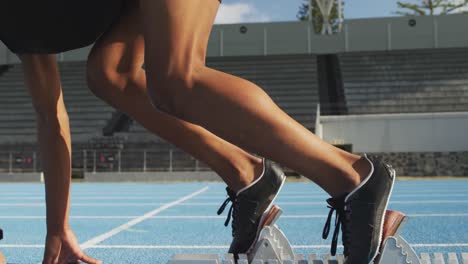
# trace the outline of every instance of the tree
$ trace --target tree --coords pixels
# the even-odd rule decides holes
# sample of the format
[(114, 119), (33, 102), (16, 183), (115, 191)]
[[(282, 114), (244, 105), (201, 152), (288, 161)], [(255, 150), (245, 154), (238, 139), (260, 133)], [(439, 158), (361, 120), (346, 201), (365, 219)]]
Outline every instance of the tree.
[(397, 2), (398, 8), (402, 9), (395, 12), (396, 14), (409, 16), (420, 15), (442, 15), (463, 12), (468, 12), (468, 0), (419, 0), (419, 3)]
[[(312, 0), (312, 14), (313, 20), (312, 18), (312, 23), (314, 27), (314, 30), (317, 34), (321, 32), (323, 24), (323, 18), (317, 3), (316, 0)], [(337, 32), (340, 31), (340, 21), (339, 14), (338, 5), (335, 4), (331, 11), (330, 17), (330, 21), (332, 25), (333, 32)], [(296, 15), (299, 20), (304, 21), (309, 20), (309, 4), (310, 0), (303, 0), (303, 2), (299, 8), (297, 15)], [(337, 0), (340, 1), (342, 0)]]

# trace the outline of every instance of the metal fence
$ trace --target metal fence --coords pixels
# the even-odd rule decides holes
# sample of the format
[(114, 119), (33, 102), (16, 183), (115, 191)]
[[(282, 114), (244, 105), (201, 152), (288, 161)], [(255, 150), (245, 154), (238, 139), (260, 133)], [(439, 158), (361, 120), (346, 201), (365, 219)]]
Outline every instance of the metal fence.
[[(75, 170), (80, 170), (84, 172), (140, 172), (163, 171), (202, 171), (211, 170), (206, 165), (181, 150), (175, 149), (164, 150), (126, 149), (121, 150), (115, 149), (85, 149), (72, 152), (72, 168)], [(23, 152), (0, 152), (0, 172), (5, 173), (39, 172), (43, 170), (39, 152), (25, 151)]]
[(17, 172), (35, 172), (39, 171), (39, 167), (38, 160), (36, 152), (0, 152), (0, 172), (16, 173)]

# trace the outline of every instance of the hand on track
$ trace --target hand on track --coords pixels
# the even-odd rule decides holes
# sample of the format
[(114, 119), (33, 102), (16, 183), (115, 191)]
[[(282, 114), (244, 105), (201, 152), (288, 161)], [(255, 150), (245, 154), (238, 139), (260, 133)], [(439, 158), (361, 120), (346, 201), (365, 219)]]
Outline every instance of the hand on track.
[(72, 230), (68, 229), (62, 233), (50, 235), (48, 234), (46, 238), (46, 242), (44, 254), (43, 264), (65, 264), (76, 263), (97, 264), (101, 264), (102, 262), (91, 257), (87, 255), (82, 251), (74, 234)]

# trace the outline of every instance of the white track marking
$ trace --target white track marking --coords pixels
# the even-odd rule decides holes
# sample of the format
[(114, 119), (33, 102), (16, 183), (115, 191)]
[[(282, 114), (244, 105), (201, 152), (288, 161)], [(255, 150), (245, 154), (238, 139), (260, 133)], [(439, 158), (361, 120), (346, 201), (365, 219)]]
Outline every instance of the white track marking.
[(95, 245), (123, 231), (143, 221), (148, 219), (153, 216), (169, 208), (177, 205), (202, 193), (207, 191), (210, 188), (207, 186), (189, 195), (183, 197), (175, 201), (166, 204), (137, 218), (134, 219), (124, 224), (105, 233), (91, 239), (80, 245), (84, 249), (85, 249)]
[(414, 201), (390, 201), (390, 204), (442, 204), (459, 203), (468, 203), (468, 200), (416, 200)]
[(461, 217), (468, 216), (468, 213), (452, 213), (442, 214), (444, 213), (437, 214), (433, 214), (427, 213), (429, 214), (408, 214), (409, 217)]
[[(153, 195), (143, 196), (72, 196), (72, 201), (81, 200), (87, 201), (88, 200), (144, 200), (175, 199), (179, 196), (157, 196)], [(429, 196), (433, 198), (436, 197), (468, 197), (468, 194), (423, 194), (425, 195), (417, 194), (408, 194), (404, 195), (393, 194), (392, 198), (419, 197)], [(281, 193), (278, 197), (279, 200), (302, 199), (317, 199), (324, 200), (330, 197), (323, 195), (281, 195)], [(44, 196), (8, 196), (6, 197), (1, 197), (2, 200), (44, 200)], [(214, 196), (208, 195), (206, 196), (197, 197), (197, 200), (221, 200), (226, 198), (226, 196)]]
[[(72, 201), (71, 206), (74, 207), (115, 207), (128, 206), (132, 207), (143, 206), (159, 206), (167, 204), (165, 203), (122, 203), (116, 202), (118, 203), (73, 203)], [(44, 207), (46, 203), (0, 203), (0, 206), (9, 206), (28, 207)]]
[[(468, 203), (468, 200), (418, 200), (414, 201), (390, 201), (390, 204), (451, 204)], [(327, 204), (323, 201), (317, 202), (281, 202), (281, 201), (276, 203), (280, 206), (283, 205), (325, 205)], [(192, 202), (188, 203), (182, 203), (179, 205), (190, 206), (208, 206), (219, 205), (219, 203), (201, 202)]]
[(412, 247), (468, 247), (468, 243), (442, 243), (440, 244), (411, 244)]
[[(221, 216), (213, 215), (166, 215), (162, 216), (152, 216), (147, 219), (225, 219), (226, 217), (222, 215)], [(414, 218), (423, 217), (427, 218), (434, 217), (468, 217), (468, 213), (449, 213), (445, 214), (441, 213), (442, 214), (407, 214), (407, 216)], [(131, 216), (133, 215), (125, 216), (110, 215), (108, 216), (70, 216), (70, 219), (133, 219), (141, 216)], [(281, 218), (290, 219), (306, 219), (321, 218), (325, 218), (328, 216), (325, 214), (309, 214), (307, 215), (282, 215)], [(0, 214), (0, 219), (46, 219), (46, 216), (1, 216)]]
[(91, 247), (93, 248), (110, 249), (229, 249), (229, 245), (141, 245), (143, 246), (135, 245), (98, 245)]
[[(78, 197), (85, 198), (90, 197), (91, 200), (95, 197), (108, 197), (112, 196), (120, 198), (129, 197), (141, 198), (154, 197), (161, 197), (176, 198), (173, 192), (160, 192), (156, 191), (148, 192), (99, 192), (100, 195), (96, 195), (96, 192), (89, 192), (76, 191), (72, 192), (72, 197)], [(429, 196), (446, 197), (455, 196), (459, 197), (468, 196), (465, 190), (455, 190), (452, 188), (449, 190), (414, 190), (408, 191), (400, 189), (391, 197), (408, 197)], [(328, 198), (329, 196), (321, 190), (312, 190), (307, 192), (290, 190), (288, 191), (283, 191), (278, 197), (305, 198), (321, 198), (323, 197)], [(3, 199), (11, 197), (45, 197), (43, 192), (4, 192), (0, 192), (0, 197)], [(223, 198), (227, 196), (225, 192), (215, 192), (211, 191), (202, 196), (203, 197)]]
[(40, 207), (45, 206), (45, 203), (0, 203), (0, 206), (8, 207), (12, 206), (11, 207), (17, 206), (18, 207)]
[(0, 248), (44, 248), (44, 245), (42, 244), (0, 244)]
[[(89, 249), (225, 249), (229, 248), (229, 245), (92, 245), (87, 247)], [(412, 247), (420, 248), (433, 247), (468, 247), (468, 243), (435, 243), (433, 244), (411, 244)], [(0, 244), (0, 248), (42, 248), (45, 246), (41, 244)], [(292, 245), (293, 248), (298, 249), (329, 249), (330, 245)], [(338, 246), (338, 248), (342, 248), (342, 246)]]

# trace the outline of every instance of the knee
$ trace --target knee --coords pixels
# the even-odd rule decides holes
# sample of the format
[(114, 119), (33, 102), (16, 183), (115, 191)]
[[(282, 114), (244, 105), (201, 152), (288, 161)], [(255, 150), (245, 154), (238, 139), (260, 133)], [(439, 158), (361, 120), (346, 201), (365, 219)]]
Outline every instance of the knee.
[(199, 69), (195, 68), (191, 68), (187, 70), (163, 71), (159, 71), (154, 74), (148, 75), (148, 95), (154, 106), (159, 110), (182, 119), (186, 116), (186, 112), (189, 104), (192, 99), (196, 81)]
[(91, 52), (88, 57), (86, 74), (87, 78), (88, 86), (91, 92), (99, 98), (108, 103), (112, 103), (115, 94), (125, 93), (130, 83), (138, 83), (138, 73), (141, 68), (137, 68), (127, 65), (116, 65), (113, 63), (109, 62), (109, 59), (102, 56), (97, 52)]
[(88, 87), (93, 94), (102, 99), (106, 99), (106, 94), (108, 94), (108, 88), (115, 80), (115, 72), (105, 65), (103, 61), (99, 59), (96, 55), (91, 54), (88, 58), (86, 71), (86, 75)]

